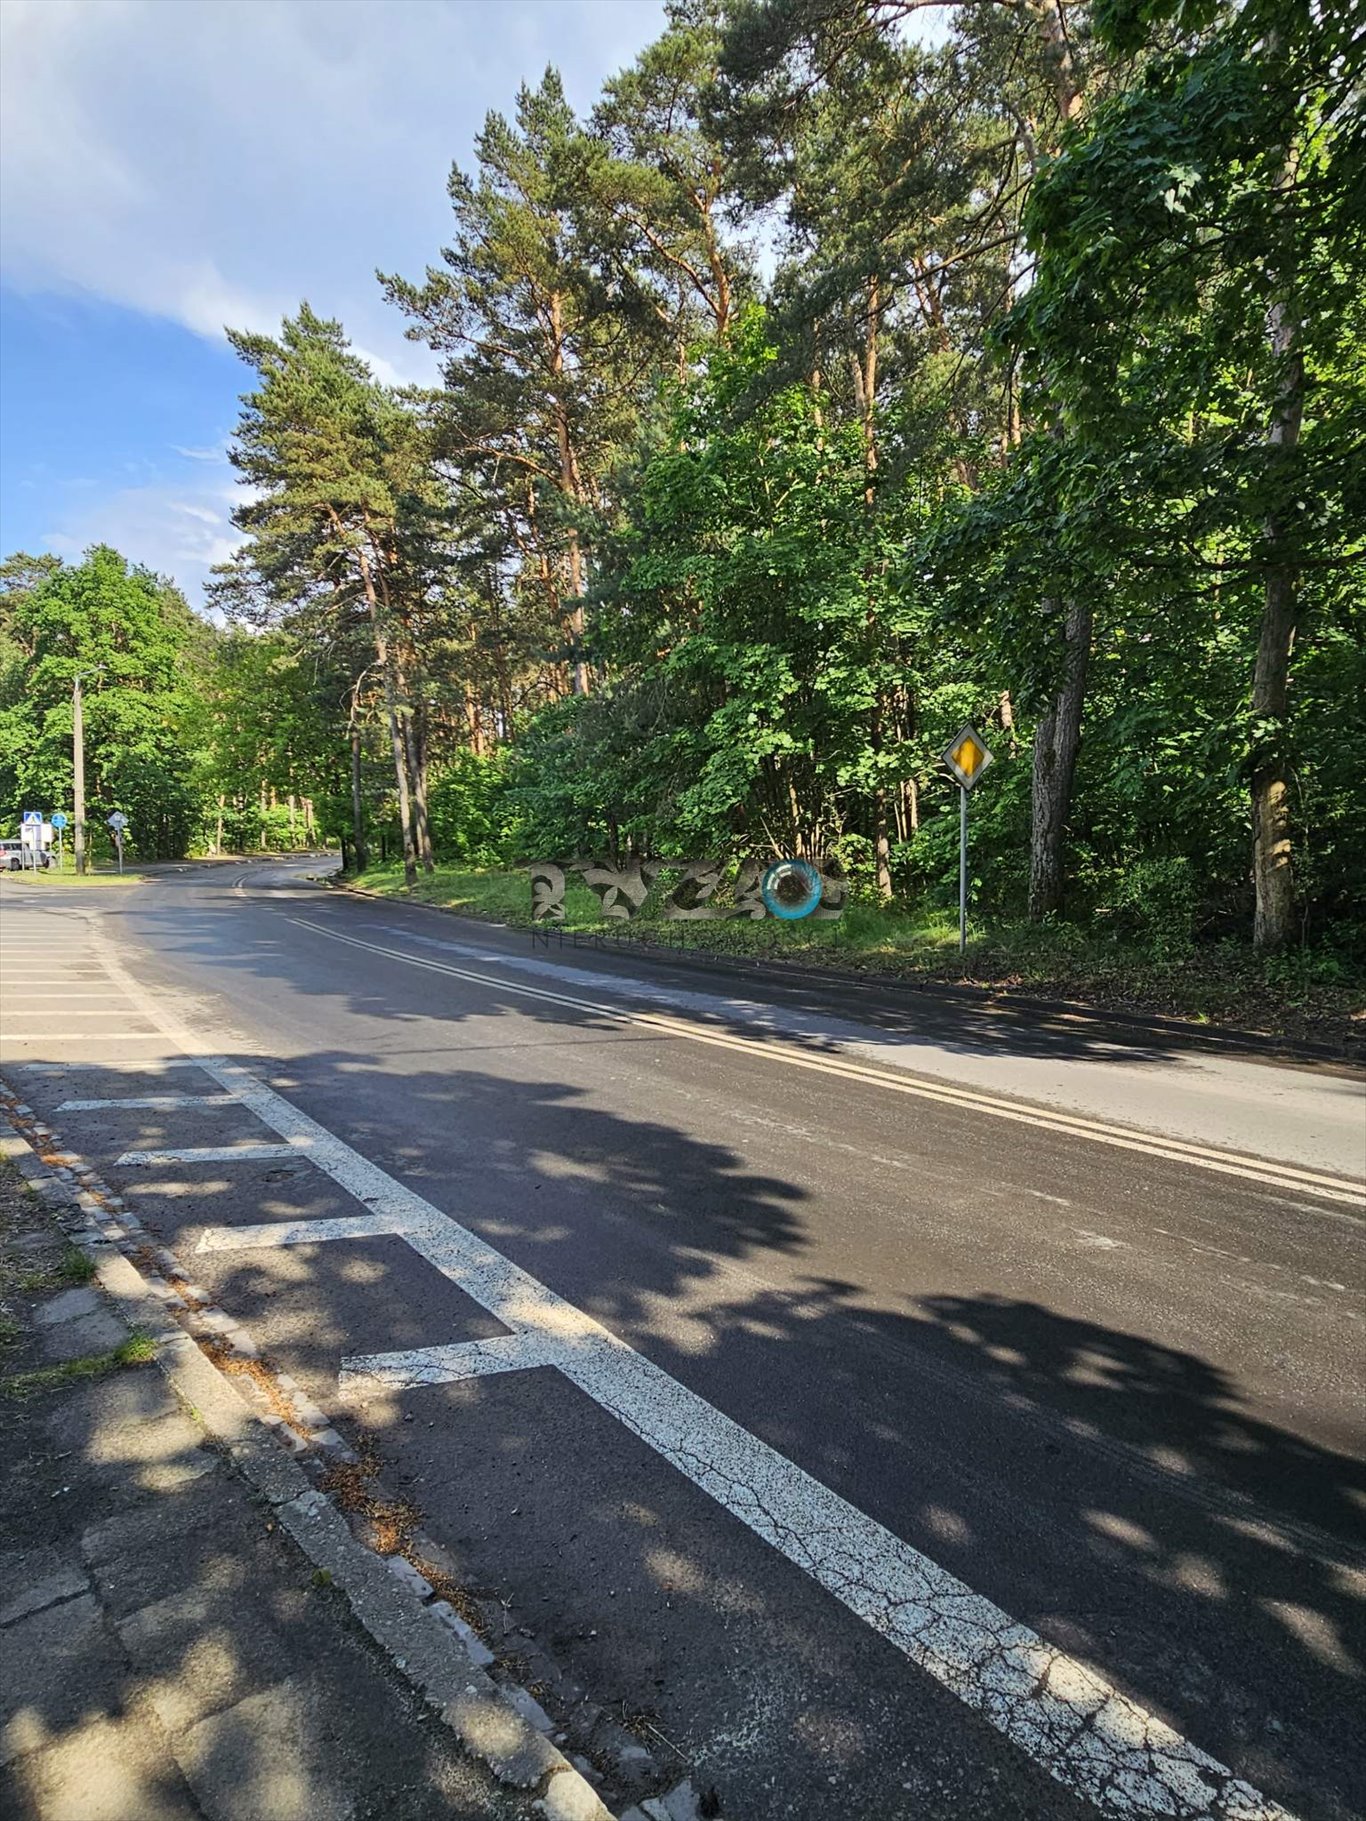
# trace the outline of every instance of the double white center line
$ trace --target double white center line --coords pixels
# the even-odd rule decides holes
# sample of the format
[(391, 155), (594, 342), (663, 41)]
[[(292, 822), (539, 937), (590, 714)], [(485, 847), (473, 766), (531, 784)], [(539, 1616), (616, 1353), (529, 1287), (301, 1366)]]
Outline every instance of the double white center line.
[(333, 940), (415, 967), (515, 995), (590, 1013), (692, 1042), (731, 1050), (769, 1062), (852, 1080), (890, 1092), (954, 1106), (1002, 1120), (1037, 1127), (1108, 1146), (1194, 1166), (1298, 1194), (1307, 1194), (1360, 1209), (1366, 1204), (1366, 1184), (1344, 1177), (1117, 1126), (1081, 1115), (1026, 1104), (924, 1078), (897, 1075), (859, 1063), (838, 1052), (813, 1053), (788, 1037), (743, 1034), (693, 1019), (603, 1002), (479, 971), (344, 934), (323, 924), (290, 916), (285, 920)]

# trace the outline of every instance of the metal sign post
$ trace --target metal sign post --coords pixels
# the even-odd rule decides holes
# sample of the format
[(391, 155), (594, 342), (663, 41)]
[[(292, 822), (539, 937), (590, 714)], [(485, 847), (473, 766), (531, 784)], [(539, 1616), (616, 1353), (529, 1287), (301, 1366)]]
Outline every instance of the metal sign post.
[(116, 848), (118, 872), (121, 876), (123, 870), (123, 837), (124, 831), (128, 825), (128, 819), (122, 812), (116, 811), (107, 819), (107, 824), (113, 833)]
[(41, 811), (26, 810), (22, 812), (20, 829), (21, 847), (21, 869), (30, 868), (37, 871), (41, 863), (43, 818)]
[(984, 771), (993, 761), (993, 755), (970, 723), (965, 724), (941, 756), (942, 761), (959, 784), (960, 792), (959, 941), (959, 955), (966, 953), (968, 887), (968, 796)]
[(965, 954), (966, 943), (968, 880), (968, 789), (960, 784), (960, 853), (959, 886), (959, 955)]
[(57, 850), (57, 869), (60, 875), (63, 869), (63, 831), (67, 825), (67, 818), (64, 812), (55, 811), (50, 818), (50, 825), (56, 834)]

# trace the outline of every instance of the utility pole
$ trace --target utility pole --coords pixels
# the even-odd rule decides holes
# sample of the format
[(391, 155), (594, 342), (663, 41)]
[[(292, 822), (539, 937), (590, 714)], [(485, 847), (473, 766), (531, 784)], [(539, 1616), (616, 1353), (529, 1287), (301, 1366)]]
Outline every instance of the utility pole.
[[(77, 875), (86, 873), (85, 782), (84, 773), (84, 735), (82, 673), (78, 670), (73, 675), (73, 850)], [(91, 673), (97, 676), (103, 673), (104, 665), (95, 665)]]
[(84, 750), (83, 700), (81, 672), (76, 671), (73, 683), (73, 808), (74, 816), (73, 843), (76, 873), (82, 876), (86, 871)]

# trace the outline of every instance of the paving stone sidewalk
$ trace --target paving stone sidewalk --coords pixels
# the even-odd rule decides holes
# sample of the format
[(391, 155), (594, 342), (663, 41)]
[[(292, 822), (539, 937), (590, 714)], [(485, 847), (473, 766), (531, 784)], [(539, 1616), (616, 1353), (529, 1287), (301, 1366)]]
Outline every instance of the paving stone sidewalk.
[[(359, 1627), (342, 1597), (283, 1532), (277, 1518), (181, 1408), (160, 1371), (149, 1362), (39, 1385), (22, 1398), (0, 1394), (0, 1814), (21, 1821), (445, 1821), (456, 1816), (528, 1821), (536, 1809), (459, 1750), (451, 1734)], [(82, 1268), (48, 1210), (0, 1163), (0, 1383), (34, 1369), (106, 1355), (127, 1340), (128, 1330), (95, 1284), (74, 1282)]]

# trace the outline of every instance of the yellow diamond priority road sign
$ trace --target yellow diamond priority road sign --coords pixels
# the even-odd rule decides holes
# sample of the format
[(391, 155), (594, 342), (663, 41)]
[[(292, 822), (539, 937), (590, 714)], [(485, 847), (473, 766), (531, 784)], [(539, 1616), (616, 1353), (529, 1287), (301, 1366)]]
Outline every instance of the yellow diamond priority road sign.
[(982, 773), (993, 761), (993, 755), (971, 724), (965, 724), (942, 755), (942, 760), (964, 790), (971, 790), (980, 778)]

